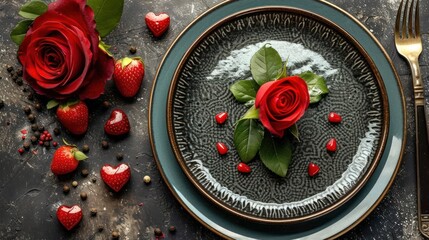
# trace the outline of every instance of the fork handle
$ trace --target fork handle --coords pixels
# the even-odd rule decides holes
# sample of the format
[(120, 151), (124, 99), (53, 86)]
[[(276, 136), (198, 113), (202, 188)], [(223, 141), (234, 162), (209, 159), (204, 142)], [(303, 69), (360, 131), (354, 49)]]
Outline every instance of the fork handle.
[(419, 227), (420, 230), (423, 235), (429, 238), (429, 173), (429, 144), (427, 126), (426, 117), (426, 113), (424, 104), (416, 104), (415, 108), (416, 122), (416, 146), (417, 174), (417, 191), (418, 205)]

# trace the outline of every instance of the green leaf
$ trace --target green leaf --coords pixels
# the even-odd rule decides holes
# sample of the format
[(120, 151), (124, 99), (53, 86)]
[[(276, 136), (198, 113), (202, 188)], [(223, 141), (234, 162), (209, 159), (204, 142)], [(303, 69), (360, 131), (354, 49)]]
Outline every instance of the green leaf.
[(252, 79), (248, 80), (240, 80), (236, 82), (232, 85), (230, 86), (230, 90), (236, 99), (237, 101), (245, 103), (246, 102), (253, 100), (255, 100), (257, 91), (258, 91), (259, 87), (259, 85)]
[(109, 50), (111, 46), (106, 44), (105, 42), (101, 41), (101, 38), (99, 41), (99, 45), (98, 45), (100, 49), (106, 53), (111, 57), (113, 57), (113, 56), (110, 52)]
[(321, 76), (308, 71), (301, 74), (299, 76), (305, 80), (307, 84), (310, 97), (310, 103), (315, 103), (321, 100), (321, 98), (325, 95), (329, 93), (329, 89), (328, 89), (324, 78)]
[(47, 105), (47, 109), (51, 109), (59, 105), (59, 102), (55, 100), (52, 100), (48, 101)]
[(256, 109), (254, 105), (243, 115), (244, 116), (240, 119), (259, 119), (259, 109)]
[(77, 150), (77, 151), (74, 152), (74, 155), (75, 159), (79, 161), (84, 160), (88, 158), (83, 152)]
[(297, 125), (295, 124), (293, 125), (288, 129), (289, 131), (293, 136), (293, 138), (294, 136), (296, 140), (300, 141), (299, 135), (299, 131)]
[(264, 129), (262, 125), (255, 119), (242, 119), (237, 122), (234, 133), (234, 144), (240, 157), (242, 161), (246, 163), (253, 159), (257, 154), (261, 145), (264, 134)]
[(287, 137), (281, 138), (274, 138), (271, 134), (267, 132), (264, 137), (260, 148), (259, 155), (261, 160), (266, 167), (279, 176), (284, 177), (286, 176), (288, 169), (290, 163), (292, 158), (292, 145)]
[(13, 42), (14, 42), (18, 45), (20, 45), (24, 39), (30, 25), (32, 24), (33, 20), (26, 19), (28, 20), (23, 20), (18, 23), (15, 27), (10, 34), (10, 36)]
[(46, 3), (42, 1), (34, 0), (24, 4), (21, 8), (18, 14), (23, 17), (28, 19), (32, 19), (33, 20), (47, 11), (48, 7)]
[(96, 27), (101, 37), (107, 36), (118, 24), (121, 18), (124, 4), (124, 0), (88, 0), (87, 3), (93, 10), (95, 15)]
[(276, 78), (279, 79), (287, 77), (287, 60), (284, 64), (283, 62), (283, 66), (281, 72), (280, 72), (278, 77)]
[(282, 70), (282, 61), (280, 56), (278, 52), (273, 48), (269, 44), (265, 45), (253, 55), (251, 59), (250, 66), (251, 72), (254, 79), (259, 85), (261, 85), (269, 81), (276, 80)]

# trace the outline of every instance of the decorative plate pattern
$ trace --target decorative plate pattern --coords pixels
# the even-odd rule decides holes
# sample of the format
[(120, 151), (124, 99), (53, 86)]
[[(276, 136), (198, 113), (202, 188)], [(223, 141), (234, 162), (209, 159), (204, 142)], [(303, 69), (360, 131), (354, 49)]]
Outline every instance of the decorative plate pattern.
[[(177, 71), (170, 90), (169, 111), (170, 138), (177, 158), (183, 169), (200, 190), (216, 203), (237, 214), (254, 220), (290, 222), (312, 218), (323, 213), (356, 192), (371, 173), (378, 161), (387, 120), (387, 101), (383, 96), (384, 88), (367, 58), (351, 40), (332, 25), (309, 13), (282, 8), (252, 11), (231, 17), (208, 31), (194, 45), (183, 60)], [(247, 108), (235, 100), (228, 88), (235, 81), (251, 77), (249, 66), (251, 56), (265, 44), (271, 44), (288, 64), (288, 70), (291, 75), (309, 70), (325, 77), (330, 93), (318, 105), (311, 105), (304, 116), (298, 123), (300, 141), (295, 143), (292, 162), (286, 177), (282, 178), (273, 174), (258, 160), (251, 161), (252, 174), (244, 175), (235, 170), (240, 160), (233, 146), (233, 125), (245, 112)], [(327, 122), (327, 115), (331, 110), (342, 114), (343, 122), (337, 125)], [(316, 178), (308, 177), (307, 168), (309, 162), (317, 163), (322, 170)], [(338, 140), (338, 150), (332, 154), (326, 153), (325, 144), (332, 136)], [(226, 110), (230, 117), (225, 125), (217, 125), (213, 115)], [(216, 142), (225, 142), (231, 149), (227, 156), (220, 156), (215, 149)]]

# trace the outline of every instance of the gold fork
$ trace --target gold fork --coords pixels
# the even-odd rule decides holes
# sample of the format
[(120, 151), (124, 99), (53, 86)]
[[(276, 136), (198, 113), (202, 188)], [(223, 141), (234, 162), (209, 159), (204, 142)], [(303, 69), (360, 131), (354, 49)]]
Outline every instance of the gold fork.
[(397, 50), (408, 62), (411, 68), (413, 82), (415, 107), (416, 135), (416, 154), (417, 176), (418, 219), (420, 232), (425, 236), (429, 238), (429, 146), (427, 128), (424, 92), (424, 88), (420, 73), (418, 58), (422, 51), (422, 42), (420, 34), (419, 13), (419, 0), (402, 0), (399, 7), (396, 19), (395, 30), (395, 43)]

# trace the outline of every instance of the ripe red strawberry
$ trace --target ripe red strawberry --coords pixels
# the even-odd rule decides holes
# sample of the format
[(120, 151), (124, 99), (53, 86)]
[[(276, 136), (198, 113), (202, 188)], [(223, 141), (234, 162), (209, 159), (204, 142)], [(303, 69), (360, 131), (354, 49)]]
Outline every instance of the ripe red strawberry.
[(131, 176), (131, 172), (130, 167), (126, 164), (122, 163), (114, 167), (108, 164), (104, 165), (100, 171), (101, 177), (106, 184), (116, 192), (119, 192), (122, 188), (129, 180)]
[(119, 136), (127, 134), (130, 130), (130, 124), (127, 115), (122, 110), (118, 109), (114, 109), (111, 114), (109, 118), (106, 122), (104, 126), (104, 129), (107, 134), (114, 136)]
[(51, 164), (51, 170), (53, 174), (59, 175), (66, 174), (72, 172), (76, 169), (78, 165), (80, 160), (84, 160), (88, 157), (83, 153), (79, 151), (76, 147), (67, 145), (63, 146), (59, 147), (54, 153)]
[(162, 36), (165, 31), (169, 28), (170, 22), (170, 17), (165, 13), (161, 13), (157, 15), (152, 12), (148, 12), (150, 13), (146, 14), (145, 19), (146, 24), (155, 37), (159, 37)]
[(57, 108), (56, 113), (58, 119), (63, 126), (71, 133), (75, 135), (82, 135), (87, 131), (88, 127), (88, 118), (89, 120), (88, 108), (84, 102), (79, 100), (77, 101), (69, 102), (65, 104), (62, 104)]
[(56, 214), (59, 221), (67, 230), (71, 230), (72, 229), (81, 221), (83, 214), (82, 215), (82, 210), (78, 205), (74, 205), (70, 207), (69, 206), (61, 205), (57, 210)]
[(143, 62), (141, 58), (130, 58), (126, 57), (116, 61), (114, 70), (113, 79), (116, 86), (121, 95), (128, 98), (133, 97), (137, 94), (141, 86), (143, 79), (145, 71)]

